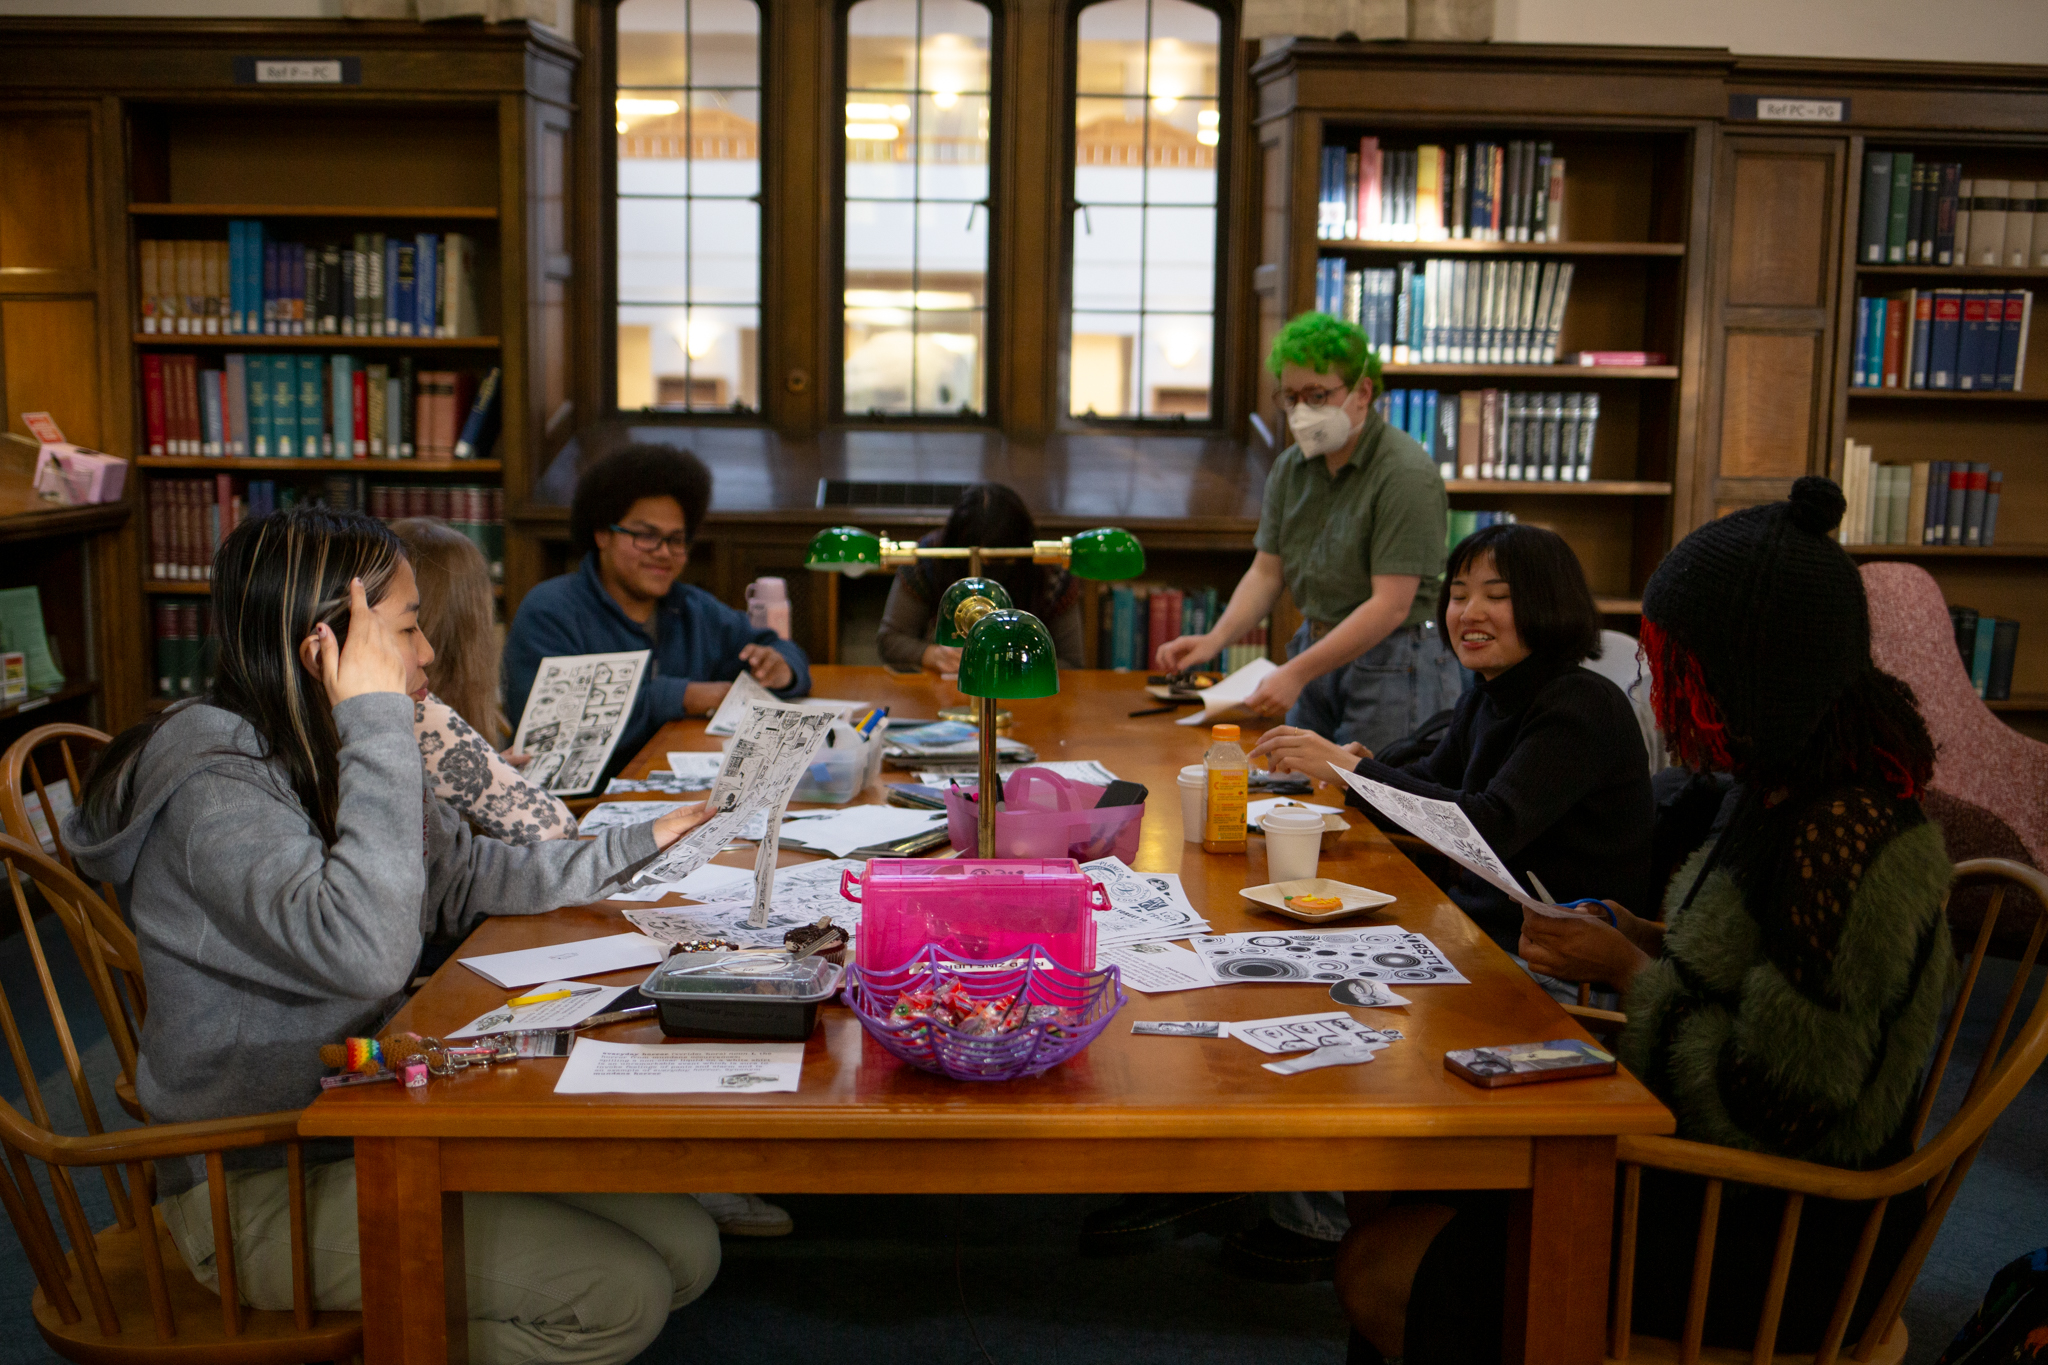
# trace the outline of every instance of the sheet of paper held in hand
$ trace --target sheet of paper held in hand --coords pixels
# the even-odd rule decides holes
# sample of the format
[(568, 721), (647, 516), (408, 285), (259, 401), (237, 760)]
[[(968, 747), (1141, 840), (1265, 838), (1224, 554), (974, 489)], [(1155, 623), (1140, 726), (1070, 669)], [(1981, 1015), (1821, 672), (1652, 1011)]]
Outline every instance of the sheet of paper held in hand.
[(666, 1094), (689, 1093), (736, 1094), (798, 1091), (805, 1044), (612, 1044), (581, 1037), (577, 1039), (555, 1088), (557, 1094)]
[(568, 1029), (609, 1008), (622, 994), (635, 988), (629, 985), (592, 987), (589, 983), (556, 980), (540, 984), (522, 994), (544, 996), (566, 991), (560, 998), (514, 1007), (508, 1003), (487, 1011), (465, 1026), (446, 1035), (456, 1039), (491, 1035), (504, 1032), (543, 1029)]
[(1202, 704), (1201, 712), (1177, 719), (1176, 724), (1183, 726), (1205, 725), (1240, 714), (1242, 704), (1267, 677), (1279, 669), (1270, 659), (1260, 658), (1246, 664), (1228, 675), (1212, 687), (1202, 690), (1199, 694)]
[(706, 799), (713, 814), (649, 863), (635, 879), (635, 886), (676, 881), (702, 866), (744, 828), (752, 816), (766, 811), (766, 829), (757, 850), (753, 911), (748, 922), (755, 928), (766, 927), (779, 844), (779, 826), (790, 797), (834, 717), (830, 712), (771, 703), (754, 705), (745, 712), (717, 780)]
[(1576, 917), (1580, 912), (1562, 908), (1530, 896), (1509, 870), (1456, 803), (1413, 795), (1332, 764), (1332, 770), (1366, 801), (1425, 842), (1505, 893), (1522, 906), (1548, 917)]
[(513, 989), (574, 977), (594, 975), (659, 963), (667, 956), (667, 945), (639, 933), (626, 933), (517, 951), (456, 959), (500, 988)]
[(650, 650), (550, 657), (541, 661), (513, 742), (513, 750), (532, 756), (523, 776), (557, 796), (582, 795), (594, 790), (617, 744), (647, 671)]
[(738, 734), (743, 715), (750, 707), (783, 705), (824, 713), (833, 718), (844, 718), (860, 708), (861, 703), (837, 699), (813, 697), (781, 701), (755, 679), (750, 672), (742, 671), (735, 680), (706, 726), (706, 735), (722, 738)]
[[(830, 916), (835, 924), (851, 932), (858, 927), (860, 905), (846, 899), (838, 892), (843, 871), (861, 871), (866, 864), (853, 860), (833, 860), (800, 864), (778, 870), (774, 877), (771, 912), (765, 927), (750, 927), (751, 904), (743, 899), (658, 909), (628, 909), (624, 917), (643, 933), (667, 943), (713, 937), (730, 939), (745, 947), (781, 947), (789, 929), (813, 924), (822, 916)], [(738, 871), (713, 865), (700, 869), (700, 873)], [(744, 882), (751, 883), (751, 874), (741, 873)], [(744, 887), (732, 894), (744, 894)]]

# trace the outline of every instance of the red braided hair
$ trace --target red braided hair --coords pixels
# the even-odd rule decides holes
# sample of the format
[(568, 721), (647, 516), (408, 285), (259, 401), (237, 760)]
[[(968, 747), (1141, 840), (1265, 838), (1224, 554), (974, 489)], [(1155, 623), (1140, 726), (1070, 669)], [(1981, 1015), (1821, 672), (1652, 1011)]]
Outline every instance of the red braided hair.
[(1734, 759), (1729, 747), (1725, 718), (1709, 691), (1698, 658), (1652, 620), (1642, 620), (1640, 639), (1651, 673), (1651, 699), (1656, 719), (1672, 751), (1686, 766), (1701, 770), (1734, 771)]

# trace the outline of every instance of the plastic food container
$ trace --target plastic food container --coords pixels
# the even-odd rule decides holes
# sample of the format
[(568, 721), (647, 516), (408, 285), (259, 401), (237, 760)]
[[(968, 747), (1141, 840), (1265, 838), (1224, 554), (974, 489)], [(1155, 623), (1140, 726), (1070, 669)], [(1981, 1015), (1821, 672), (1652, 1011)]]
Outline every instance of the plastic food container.
[(640, 987), (641, 993), (656, 1003), (662, 1030), (667, 1036), (795, 1041), (806, 1040), (814, 1029), (818, 1005), (836, 993), (844, 968), (820, 956), (794, 958), (788, 953), (701, 952), (671, 955)]
[(982, 961), (1003, 960), (1037, 944), (1060, 965), (1085, 973), (1095, 967), (1095, 910), (1110, 909), (1107, 893), (1067, 858), (926, 860), (877, 858), (870, 860), (864, 875), (842, 874), (842, 895), (863, 905), (856, 942), (858, 967), (869, 972), (895, 969), (934, 943), (953, 957)]

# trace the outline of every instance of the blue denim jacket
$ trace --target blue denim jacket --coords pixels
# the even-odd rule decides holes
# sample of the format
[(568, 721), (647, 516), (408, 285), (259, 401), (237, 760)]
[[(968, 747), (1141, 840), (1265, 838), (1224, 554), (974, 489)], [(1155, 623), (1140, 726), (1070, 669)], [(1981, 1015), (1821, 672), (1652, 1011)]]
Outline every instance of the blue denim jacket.
[(547, 657), (653, 649), (651, 673), (642, 686), (606, 776), (621, 768), (663, 725), (684, 715), (684, 692), (690, 682), (730, 682), (744, 669), (739, 648), (750, 643), (770, 644), (789, 661), (794, 673), (791, 685), (776, 692), (784, 698), (808, 695), (811, 684), (805, 651), (767, 629), (755, 630), (745, 615), (698, 588), (677, 582), (664, 598), (647, 627), (631, 619), (605, 589), (597, 573), (595, 555), (585, 555), (579, 570), (544, 582), (525, 596), (508, 634), (503, 661), (506, 713), (515, 725), (522, 714), (541, 661)]

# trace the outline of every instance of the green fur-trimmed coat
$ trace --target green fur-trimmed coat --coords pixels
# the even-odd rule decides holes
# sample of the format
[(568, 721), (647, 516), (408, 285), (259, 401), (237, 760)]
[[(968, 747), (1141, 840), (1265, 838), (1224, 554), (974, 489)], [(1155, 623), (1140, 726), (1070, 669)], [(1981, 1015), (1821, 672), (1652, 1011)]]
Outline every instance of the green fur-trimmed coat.
[(1916, 802), (1854, 787), (1814, 799), (1771, 822), (1794, 839), (1782, 905), (1753, 908), (1724, 864), (1709, 874), (1688, 908), (1680, 909), (1708, 854), (1697, 852), (1670, 884), (1663, 952), (1630, 985), (1618, 1055), (1673, 1111), (1684, 1138), (1845, 1167), (1872, 1165), (1902, 1126), (1938, 1032), (1956, 966), (1942, 904), (1952, 873), (1939, 828), (1924, 819)]

